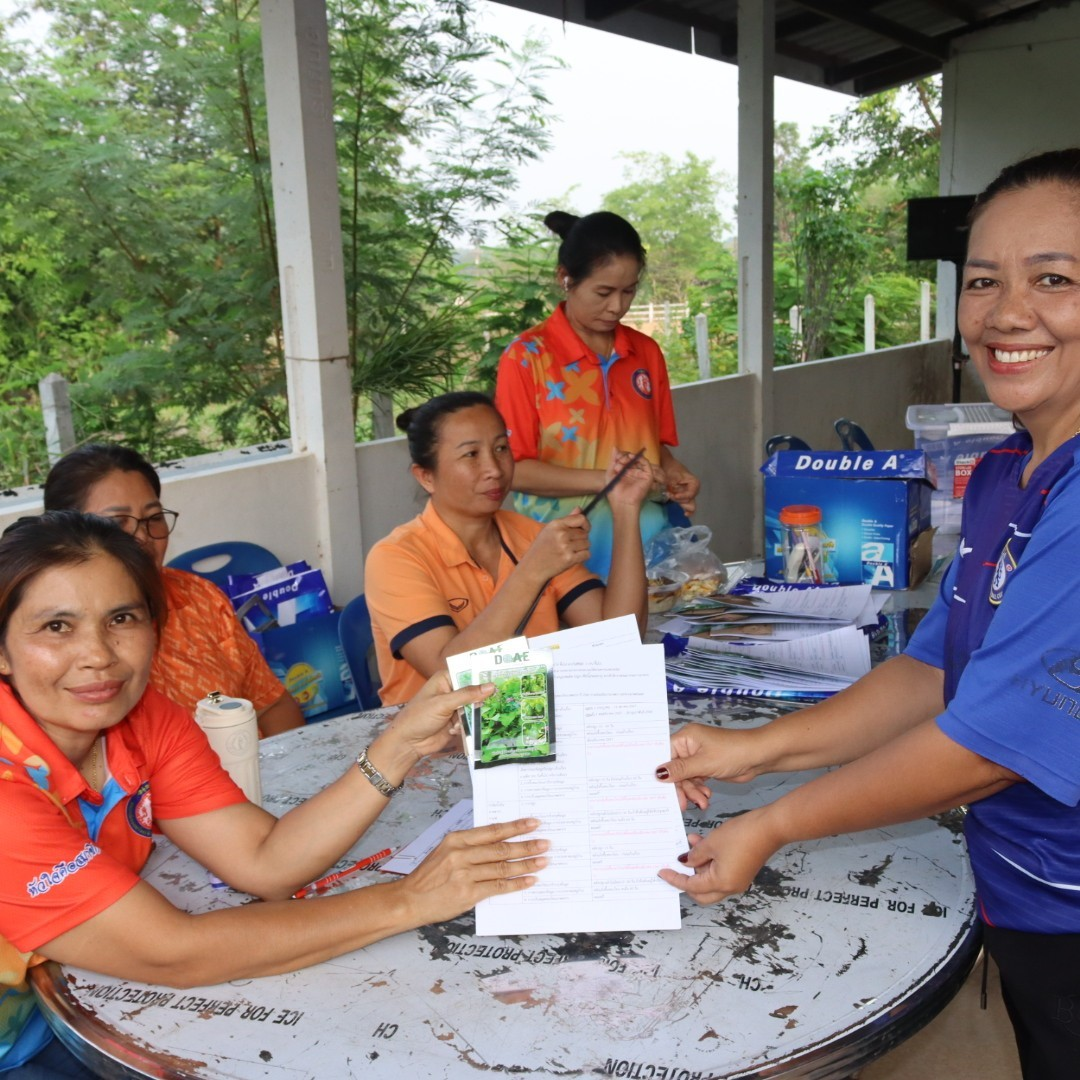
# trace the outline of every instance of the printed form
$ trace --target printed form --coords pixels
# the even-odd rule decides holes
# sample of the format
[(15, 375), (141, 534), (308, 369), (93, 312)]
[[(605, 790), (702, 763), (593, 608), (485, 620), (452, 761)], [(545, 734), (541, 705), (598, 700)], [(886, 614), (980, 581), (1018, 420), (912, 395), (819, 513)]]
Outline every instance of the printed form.
[(655, 767), (671, 758), (662, 645), (581, 646), (579, 639), (574, 647), (554, 650), (557, 754), (555, 762), (510, 764), (473, 772), (474, 819), (477, 826), (532, 815), (542, 822), (536, 834), (550, 841), (549, 863), (531, 889), (482, 901), (476, 907), (476, 930), (479, 935), (673, 929), (681, 927), (679, 893), (656, 876), (662, 866), (684, 871), (676, 857), (689, 848), (675, 789), (654, 779)]

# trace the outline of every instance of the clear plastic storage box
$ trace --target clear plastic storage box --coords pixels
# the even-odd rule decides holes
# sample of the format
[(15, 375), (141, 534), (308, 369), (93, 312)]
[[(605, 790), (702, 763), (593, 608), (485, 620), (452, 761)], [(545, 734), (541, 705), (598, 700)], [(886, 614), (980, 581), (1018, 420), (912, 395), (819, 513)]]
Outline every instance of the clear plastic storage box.
[(953, 404), (922, 404), (908, 406), (905, 425), (914, 433), (915, 448), (925, 451), (933, 464), (937, 475), (937, 489), (931, 496), (931, 524), (941, 532), (958, 532), (960, 528), (962, 498), (972, 471), (984, 453), (1014, 431), (1011, 415), (990, 402)]
[(935, 441), (954, 436), (996, 434), (999, 440), (1014, 431), (1011, 414), (987, 401), (980, 403), (922, 404), (909, 405), (906, 414), (906, 426), (915, 433), (916, 449), (922, 449), (919, 440)]

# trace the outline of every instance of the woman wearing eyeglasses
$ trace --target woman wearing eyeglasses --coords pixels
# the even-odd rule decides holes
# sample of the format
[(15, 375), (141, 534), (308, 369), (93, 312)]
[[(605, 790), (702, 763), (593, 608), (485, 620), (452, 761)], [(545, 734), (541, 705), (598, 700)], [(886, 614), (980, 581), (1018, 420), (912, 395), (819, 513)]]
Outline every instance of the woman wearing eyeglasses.
[(46, 480), (44, 496), (45, 510), (76, 510), (113, 518), (153, 556), (163, 578), (168, 614), (151, 670), (150, 684), (193, 714), (197, 702), (211, 690), (250, 700), (257, 713), (260, 734), (266, 736), (305, 724), (299, 706), (271, 671), (264, 658), (235, 615), (231, 603), (221, 590), (203, 577), (164, 565), (169, 536), (178, 515), (162, 507), (160, 479), (152, 466), (136, 451), (116, 445), (90, 444), (69, 452), (54, 465)]

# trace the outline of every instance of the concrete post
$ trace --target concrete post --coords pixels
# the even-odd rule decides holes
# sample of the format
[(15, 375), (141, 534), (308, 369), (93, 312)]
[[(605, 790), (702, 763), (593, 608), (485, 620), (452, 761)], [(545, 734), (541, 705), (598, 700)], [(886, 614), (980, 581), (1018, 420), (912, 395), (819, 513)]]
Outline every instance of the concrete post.
[[(756, 375), (758, 385), (751, 436), (753, 445), (760, 449), (773, 429), (773, 376), (774, 354), (773, 311), (773, 227), (774, 126), (775, 0), (738, 0), (738, 75), (739, 99), (738, 170), (738, 274), (739, 370)], [(755, 477), (753, 551), (760, 555), (763, 550), (763, 488), (760, 476)]]
[(336, 603), (343, 604), (363, 590), (363, 568), (344, 279), (325, 0), (260, 0), (262, 33), (292, 441), (294, 452), (311, 452), (317, 461), (315, 501), (319, 550), (311, 554), (323, 568)]
[(695, 328), (696, 352), (699, 377), (703, 380), (711, 377), (711, 365), (708, 334), (708, 318), (706, 314), (702, 313), (695, 316)]
[(45, 429), (47, 449), (50, 465), (75, 446), (75, 437), (68, 382), (62, 375), (54, 372), (41, 379), (38, 384)]

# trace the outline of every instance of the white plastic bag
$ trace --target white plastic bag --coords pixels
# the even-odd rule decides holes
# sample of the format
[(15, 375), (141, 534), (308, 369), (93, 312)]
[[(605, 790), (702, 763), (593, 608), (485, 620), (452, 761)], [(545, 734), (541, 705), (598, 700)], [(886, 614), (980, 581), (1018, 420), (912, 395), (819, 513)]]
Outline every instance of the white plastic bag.
[(719, 591), (726, 581), (725, 566), (711, 549), (712, 531), (702, 524), (687, 527), (671, 527), (663, 530), (651, 539), (645, 551), (650, 613), (661, 612), (686, 606), (698, 598)]

